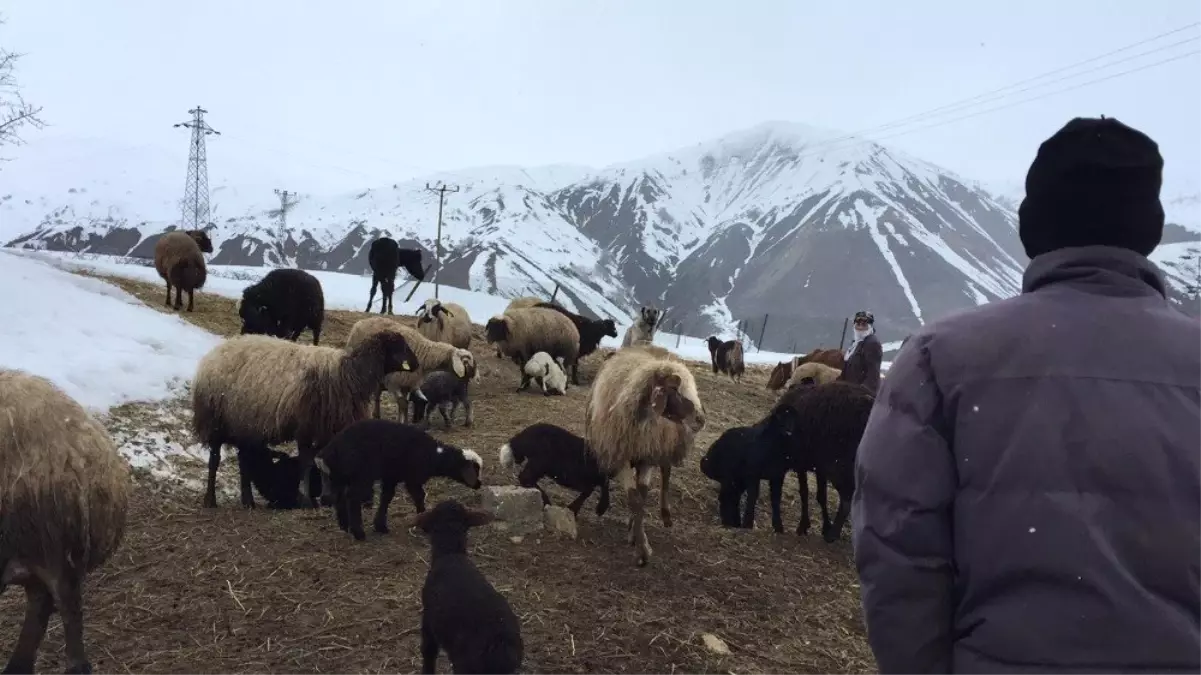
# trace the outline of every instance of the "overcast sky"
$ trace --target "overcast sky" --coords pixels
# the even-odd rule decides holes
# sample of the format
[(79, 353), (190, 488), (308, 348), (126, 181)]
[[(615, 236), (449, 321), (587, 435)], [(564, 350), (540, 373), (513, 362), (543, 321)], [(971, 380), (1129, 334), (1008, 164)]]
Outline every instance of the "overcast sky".
[[(186, 131), (171, 127), (200, 103), (223, 136), (209, 143), (210, 176), (227, 180), (288, 181), (295, 189), (328, 191), (383, 184), (435, 171), (493, 164), (533, 165), (567, 163), (601, 166), (685, 146), (768, 120), (789, 120), (851, 132), (866, 130), (1044, 73), (1201, 20), (1198, 0), (1046, 0), (822, 3), (799, 0), (482, 0), (457, 2), (220, 0), (192, 3), (163, 0), (7, 0), (0, 42), (25, 54), (18, 71), (28, 101), (44, 106), (48, 129), (26, 133), (30, 146), (5, 152), (19, 161), (58, 139), (95, 138), (178, 156), (179, 175), (167, 177), (172, 186), (183, 182), (187, 147)], [(1020, 182), (1040, 142), (1073, 116), (1107, 114), (1144, 130), (1161, 144), (1170, 191), (1195, 190), (1201, 183), (1201, 56), (1187, 58), (1052, 97), (893, 138), (887, 135), (1053, 91), (1198, 49), (1201, 29), (1193, 28), (1111, 57), (1112, 61), (1187, 39), (1182, 45), (1067, 80), (876, 134), (888, 143), (974, 179)], [(0, 181), (20, 168), (8, 163)]]

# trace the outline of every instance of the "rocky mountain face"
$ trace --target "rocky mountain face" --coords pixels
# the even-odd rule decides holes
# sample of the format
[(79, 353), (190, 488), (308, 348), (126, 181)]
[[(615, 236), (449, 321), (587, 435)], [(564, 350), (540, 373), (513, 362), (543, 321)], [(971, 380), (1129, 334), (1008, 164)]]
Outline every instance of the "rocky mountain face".
[[(668, 312), (667, 330), (693, 335), (730, 334), (741, 322), (763, 350), (794, 351), (839, 344), (845, 318), (861, 308), (873, 311), (882, 340), (900, 339), (927, 320), (1017, 293), (1025, 263), (1012, 207), (969, 180), (871, 141), (839, 141), (840, 134), (787, 123), (768, 123), (689, 148), (599, 170), (564, 165), (534, 169), (493, 167), (456, 172), (331, 197), (302, 194), (281, 228), (277, 203), (243, 197), (232, 186), (213, 189), (212, 264), (290, 266), (365, 275), (369, 242), (385, 233), (422, 252), (431, 266), (435, 258), (437, 195), (424, 189), (427, 182), (444, 181), (461, 187), (445, 199), (440, 282), (510, 296), (552, 294), (585, 314), (627, 318), (642, 304), (661, 306)], [(0, 217), (22, 232), (7, 245), (150, 258), (156, 238), (176, 225), (178, 205), (164, 190), (130, 183), (102, 189), (82, 185), (32, 194), (0, 195)]]

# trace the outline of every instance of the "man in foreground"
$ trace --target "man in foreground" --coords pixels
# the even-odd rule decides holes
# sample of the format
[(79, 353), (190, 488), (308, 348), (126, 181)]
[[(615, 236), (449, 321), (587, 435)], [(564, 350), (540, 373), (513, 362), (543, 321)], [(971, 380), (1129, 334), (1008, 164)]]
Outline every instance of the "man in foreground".
[(1021, 240), (1030, 258), (1020, 295), (926, 325), (902, 349), (885, 379), (858, 451), (852, 516), (854, 545), (869, 639), (881, 672), (1197, 672), (1201, 667), (1199, 562), (1201, 542), (1201, 324), (1172, 307), (1165, 297), (1163, 276), (1147, 258), (1161, 240), (1164, 216), (1159, 199), (1163, 161), (1153, 140), (1113, 119), (1076, 119), (1043, 143), (1029, 171), (1019, 216)]

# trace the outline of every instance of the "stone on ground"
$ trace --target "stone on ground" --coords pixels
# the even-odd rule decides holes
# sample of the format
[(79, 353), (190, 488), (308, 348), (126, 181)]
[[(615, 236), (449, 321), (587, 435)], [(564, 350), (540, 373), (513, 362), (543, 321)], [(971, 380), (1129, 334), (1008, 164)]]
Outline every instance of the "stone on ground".
[(545, 528), (550, 531), (559, 533), (573, 540), (577, 538), (578, 534), (577, 525), (574, 515), (569, 509), (560, 506), (550, 505), (545, 508), (543, 512), (543, 523)]
[(542, 523), (542, 504), (541, 495), (537, 489), (514, 486), (485, 486), (482, 495), (482, 509), (493, 515), (501, 529), (518, 532), (538, 530)]

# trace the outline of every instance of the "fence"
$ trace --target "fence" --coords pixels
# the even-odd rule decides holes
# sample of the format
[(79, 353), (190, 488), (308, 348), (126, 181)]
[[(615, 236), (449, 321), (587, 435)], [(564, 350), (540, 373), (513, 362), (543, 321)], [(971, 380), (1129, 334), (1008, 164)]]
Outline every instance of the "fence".
[[(844, 315), (822, 314), (761, 314), (741, 318), (728, 325), (718, 325), (711, 317), (693, 314), (687, 317), (676, 317), (669, 311), (660, 331), (677, 335), (677, 346), (682, 345), (689, 339), (705, 340), (710, 334), (741, 340), (749, 353), (767, 352), (789, 354), (804, 354), (816, 348), (845, 348), (853, 338), (851, 323), (852, 311)], [(918, 326), (876, 315), (875, 322), (876, 332), (882, 342), (899, 342)]]

